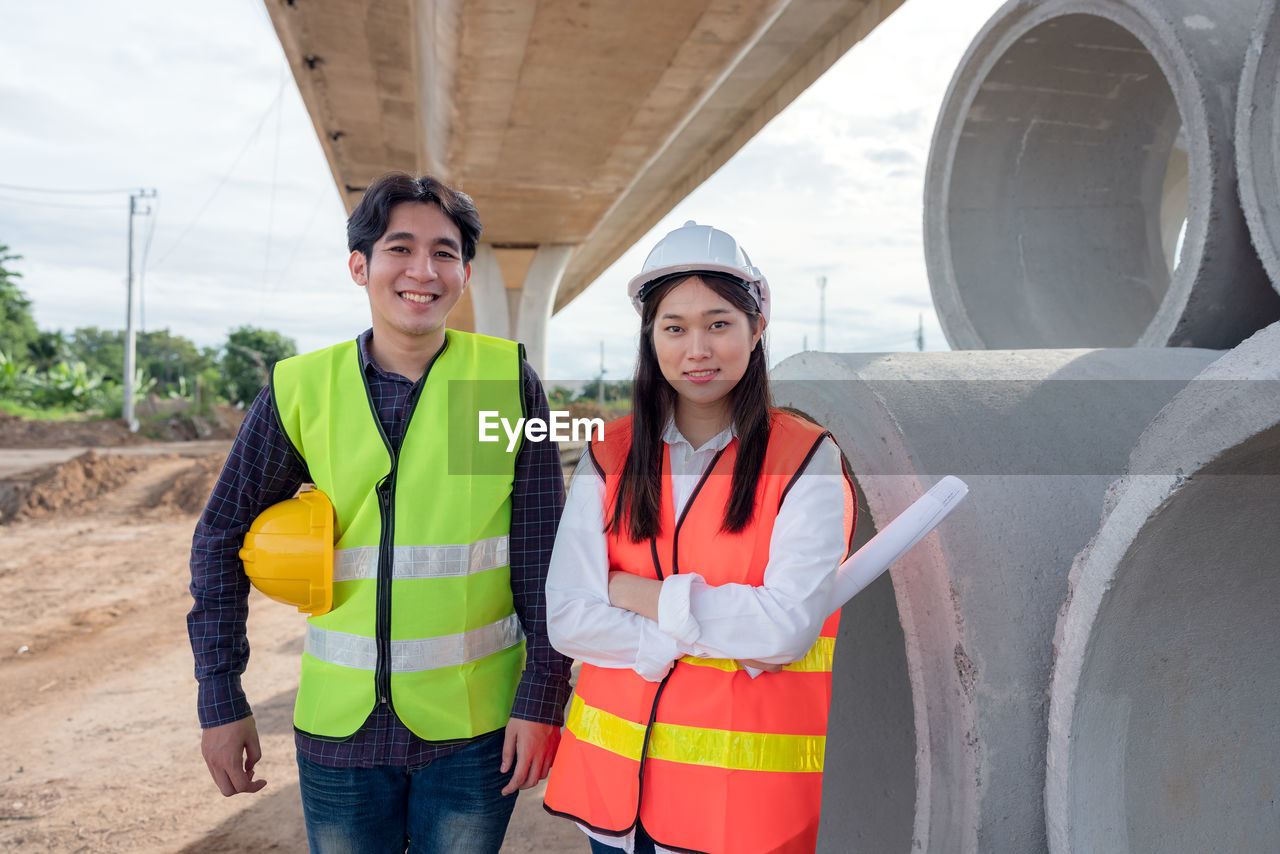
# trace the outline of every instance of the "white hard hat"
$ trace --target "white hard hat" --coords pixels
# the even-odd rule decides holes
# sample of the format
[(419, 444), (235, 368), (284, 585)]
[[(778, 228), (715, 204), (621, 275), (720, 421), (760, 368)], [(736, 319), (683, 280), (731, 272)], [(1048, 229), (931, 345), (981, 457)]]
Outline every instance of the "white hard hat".
[(641, 313), (643, 300), (654, 286), (676, 275), (705, 272), (721, 275), (741, 283), (755, 301), (766, 325), (769, 319), (771, 299), (767, 280), (731, 235), (708, 225), (698, 225), (690, 219), (681, 227), (668, 233), (651, 251), (643, 264), (641, 273), (630, 280), (628, 294), (637, 312)]

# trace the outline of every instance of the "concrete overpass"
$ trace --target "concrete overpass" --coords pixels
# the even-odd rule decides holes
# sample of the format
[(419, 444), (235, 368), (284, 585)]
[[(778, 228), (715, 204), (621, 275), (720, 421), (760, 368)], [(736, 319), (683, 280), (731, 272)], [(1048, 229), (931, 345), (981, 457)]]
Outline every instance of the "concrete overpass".
[(431, 172), (473, 196), (486, 226), (473, 271), (472, 299), (456, 308), (452, 325), (524, 341), (536, 368), (545, 370), (547, 322), (840, 57), (902, 4), (901, 0), (342, 0), (266, 0), (266, 5), (348, 211), (371, 179), (390, 170)]

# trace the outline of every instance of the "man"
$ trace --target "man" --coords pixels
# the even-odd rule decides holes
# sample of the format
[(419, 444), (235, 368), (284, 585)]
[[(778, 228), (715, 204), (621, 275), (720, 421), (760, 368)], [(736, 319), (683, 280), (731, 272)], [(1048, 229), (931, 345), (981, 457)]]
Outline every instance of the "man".
[(348, 221), (350, 276), (368, 295), (373, 325), (355, 341), (280, 362), (247, 415), (193, 538), (189, 632), (195, 656), (204, 759), (223, 796), (259, 791), (267, 782), (253, 777), (261, 752), (252, 715), (239, 681), (249, 658), (245, 627), (249, 583), (237, 552), (254, 517), (311, 481), (332, 500), (336, 517), (334, 608), (309, 620), (294, 724), (304, 813), (312, 851), (404, 851), (408, 840), (423, 852), (497, 852), (519, 789), (532, 787), (546, 775), (559, 741), (570, 662), (551, 648), (545, 630), (544, 578), (564, 497), (558, 454), (552, 442), (526, 442), (515, 452), (476, 443), (476, 415), (458, 402), (484, 398), (486, 406), (546, 419), (549, 409), (540, 381), (515, 343), (446, 329), (447, 316), (466, 289), (481, 224), (470, 198), (431, 178), (392, 173), (372, 184)]

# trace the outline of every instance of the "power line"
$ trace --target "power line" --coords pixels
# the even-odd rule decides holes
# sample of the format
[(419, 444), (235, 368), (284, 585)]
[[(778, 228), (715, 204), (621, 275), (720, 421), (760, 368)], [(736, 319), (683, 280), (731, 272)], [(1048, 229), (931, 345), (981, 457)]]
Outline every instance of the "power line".
[(320, 209), (328, 191), (328, 187), (322, 183), (319, 193), (303, 228), (290, 251), (288, 258), (273, 288), (277, 289), (283, 284), (301, 246), (309, 234), (316, 215)]
[(37, 205), (69, 209), (94, 210), (119, 209), (119, 202), (95, 204), (80, 204), (48, 201), (34, 198), (29, 199), (10, 196), (0, 195), (0, 202), (10, 202), (25, 205)]
[(284, 90), (286, 80), (282, 80), (275, 96), (271, 101), (246, 141), (233, 161), (228, 171), (220, 180), (194, 217), (175, 241), (155, 264), (158, 269), (174, 252), (199, 221), (214, 199), (235, 171), (240, 162), (260, 133), (266, 121), (272, 113)]
[(137, 187), (106, 189), (76, 189), (54, 188), (34, 187), (6, 184), (0, 183), (0, 189), (36, 193), (82, 195), (131, 193), (137, 191)]

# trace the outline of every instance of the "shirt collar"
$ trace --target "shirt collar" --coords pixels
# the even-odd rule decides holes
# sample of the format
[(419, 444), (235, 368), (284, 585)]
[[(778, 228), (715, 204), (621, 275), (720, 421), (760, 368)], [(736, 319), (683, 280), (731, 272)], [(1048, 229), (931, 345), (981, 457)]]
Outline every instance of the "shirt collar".
[(698, 452), (706, 450), (718, 451), (723, 449), (736, 437), (736, 433), (732, 425), (714, 436), (698, 449), (694, 449), (689, 441), (683, 436), (675, 425), (673, 417), (669, 417), (663, 433), (663, 441), (670, 445), (683, 444), (689, 448), (691, 452)]
[(357, 341), (360, 365), (365, 374), (388, 376), (376, 363), (372, 357), (370, 350), (373, 332), (371, 327), (358, 336)]
[(386, 371), (379, 366), (373, 358), (370, 349), (374, 330), (370, 328), (360, 334), (357, 340), (360, 364), (365, 375), (398, 382), (413, 382), (407, 378), (399, 374)]

